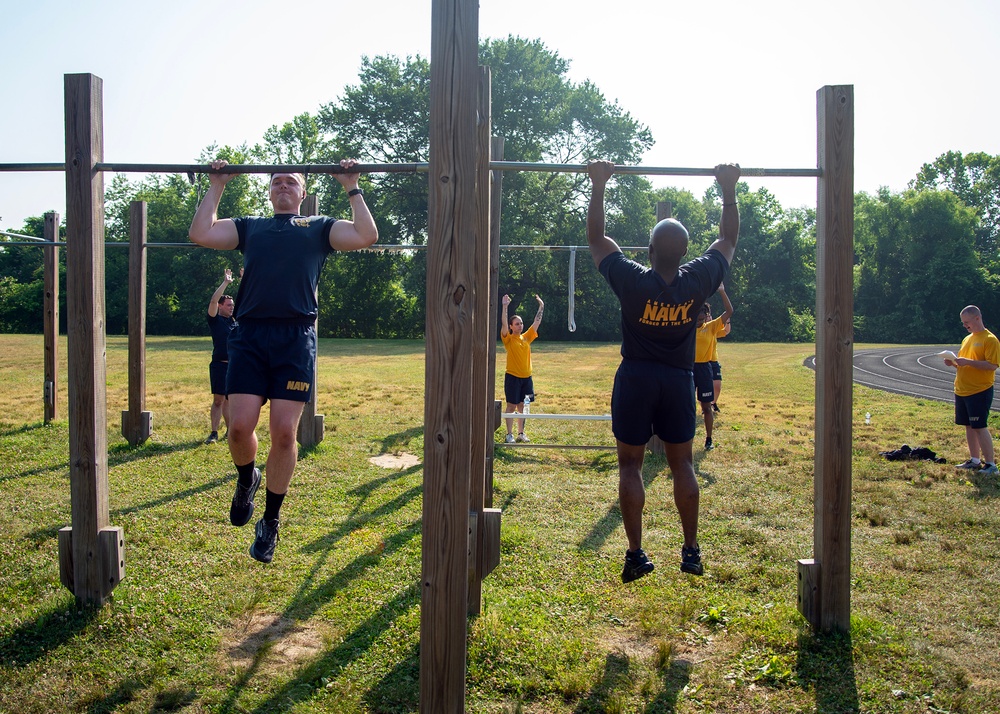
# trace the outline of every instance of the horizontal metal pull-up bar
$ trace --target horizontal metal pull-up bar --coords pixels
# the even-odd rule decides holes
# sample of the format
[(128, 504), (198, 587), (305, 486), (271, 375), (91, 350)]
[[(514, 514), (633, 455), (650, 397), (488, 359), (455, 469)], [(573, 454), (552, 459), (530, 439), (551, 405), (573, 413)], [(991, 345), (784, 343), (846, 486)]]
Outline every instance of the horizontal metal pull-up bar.
[[(278, 173), (329, 174), (346, 173), (339, 164), (233, 164), (218, 170), (204, 164), (169, 164), (113, 163), (104, 162), (95, 164), (96, 170), (115, 173), (242, 174), (267, 174)], [(587, 164), (556, 164), (537, 162), (490, 161), (490, 170), (568, 173), (587, 173)], [(714, 176), (714, 168), (654, 167), (621, 165), (615, 167), (615, 174), (677, 176)], [(426, 173), (429, 169), (429, 164), (425, 162), (407, 163), (358, 164), (351, 168), (351, 173)], [(818, 168), (741, 168), (741, 178), (754, 177), (820, 177), (823, 171)], [(66, 165), (59, 163), (13, 164), (0, 164), (0, 171), (63, 171)]]

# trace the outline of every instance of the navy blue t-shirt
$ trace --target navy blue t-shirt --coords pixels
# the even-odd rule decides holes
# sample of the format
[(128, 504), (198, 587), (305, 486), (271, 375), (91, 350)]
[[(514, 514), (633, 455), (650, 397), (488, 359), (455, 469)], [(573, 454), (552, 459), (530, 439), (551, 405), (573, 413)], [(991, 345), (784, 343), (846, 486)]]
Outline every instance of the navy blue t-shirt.
[(282, 320), (315, 319), (318, 313), (317, 291), (320, 274), (327, 257), (334, 250), (329, 243), (330, 230), (336, 219), (323, 216), (307, 217), (289, 214), (278, 214), (272, 217), (248, 217), (233, 219), (239, 234), (238, 249), (244, 254), (244, 273), (236, 298), (236, 319)]
[(705, 301), (716, 291), (728, 272), (728, 261), (716, 250), (709, 250), (702, 256), (680, 266), (674, 280), (668, 285), (657, 272), (627, 258), (619, 251), (610, 254), (601, 262), (600, 271), (620, 300), (621, 306), (622, 340), (621, 355), (626, 359), (652, 361), (683, 369), (692, 369), (695, 355), (697, 315)]
[(228, 339), (230, 331), (235, 327), (235, 320), (231, 317), (225, 317), (218, 313), (213, 317), (206, 314), (206, 318), (209, 326), (213, 342), (212, 362), (228, 362)]

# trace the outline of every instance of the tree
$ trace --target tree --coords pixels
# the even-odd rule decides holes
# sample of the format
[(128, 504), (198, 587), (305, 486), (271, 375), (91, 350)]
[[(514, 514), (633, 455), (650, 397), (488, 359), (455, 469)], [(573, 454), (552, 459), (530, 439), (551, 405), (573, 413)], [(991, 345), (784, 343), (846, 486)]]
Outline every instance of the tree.
[(966, 205), (975, 209), (979, 220), (975, 232), (975, 246), (983, 265), (990, 266), (993, 272), (1000, 272), (1000, 178), (1000, 156), (994, 156), (981, 152), (971, 153), (963, 155), (959, 152), (950, 151), (941, 155), (931, 163), (924, 164), (917, 176), (910, 184), (910, 188), (917, 190), (928, 189), (947, 189), (956, 194)]

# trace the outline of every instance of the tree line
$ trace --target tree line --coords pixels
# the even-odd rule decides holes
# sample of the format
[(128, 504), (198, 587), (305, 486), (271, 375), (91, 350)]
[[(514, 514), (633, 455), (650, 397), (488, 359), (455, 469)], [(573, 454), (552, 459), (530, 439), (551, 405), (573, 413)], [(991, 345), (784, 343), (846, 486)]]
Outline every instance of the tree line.
[[(957, 313), (968, 303), (980, 305), (987, 319), (1000, 313), (1000, 155), (948, 152), (925, 164), (904, 191), (855, 194), (854, 335), (858, 342), (957, 342), (962, 335)], [(650, 131), (590, 82), (574, 83), (567, 78), (569, 62), (537, 40), (512, 37), (481, 42), (480, 63), (492, 67), (492, 133), (504, 138), (504, 159), (572, 164), (605, 157), (619, 164), (637, 164), (654, 142)], [(272, 128), (254, 145), (205, 147), (199, 163), (222, 157), (233, 163), (333, 163), (346, 156), (367, 163), (428, 162), (430, 63), (422, 57), (363, 57), (357, 84), (345, 87), (339, 98)], [(813, 341), (815, 333), (815, 209), (784, 206), (767, 190), (738, 185), (742, 234), (726, 289), (736, 306), (731, 339), (739, 341)], [(320, 337), (420, 338), (425, 326), (426, 250), (332, 254), (320, 280)], [(588, 257), (577, 260), (573, 277), (576, 331), (570, 331), (567, 319), (570, 280), (568, 251), (501, 250), (499, 290), (512, 296), (511, 312), (533, 319), (536, 292), (549, 308), (543, 330), (549, 340), (617, 341), (620, 337), (618, 304)], [(589, 180), (583, 174), (504, 172), (500, 238), (502, 245), (584, 245)], [(240, 254), (191, 247), (147, 250), (147, 333), (177, 335), (206, 335), (205, 308), (226, 267), (238, 274)], [(655, 188), (643, 177), (622, 175), (609, 187), (607, 232), (622, 245), (646, 246), (657, 203), (665, 200), (691, 234), (690, 256), (699, 255), (716, 236), (722, 206), (714, 186), (699, 197), (684, 189)], [(189, 223), (207, 186), (207, 177), (175, 174), (132, 180), (116, 174), (105, 187), (106, 240), (127, 243), (129, 203), (136, 199), (148, 203), (148, 242), (186, 242)], [(389, 173), (363, 176), (362, 186), (380, 231), (380, 244), (426, 245), (429, 189), (426, 174)], [(0, 332), (29, 333), (43, 330), (43, 251), (36, 247), (0, 246)], [(106, 328), (109, 334), (125, 334), (128, 323), (128, 250), (106, 249)], [(243, 174), (229, 183), (218, 212), (221, 217), (270, 213), (265, 178)], [(320, 214), (350, 216), (347, 198), (331, 176), (309, 175), (306, 188), (318, 196)], [(6, 230), (42, 237), (43, 216)], [(645, 263), (644, 252), (629, 255)]]

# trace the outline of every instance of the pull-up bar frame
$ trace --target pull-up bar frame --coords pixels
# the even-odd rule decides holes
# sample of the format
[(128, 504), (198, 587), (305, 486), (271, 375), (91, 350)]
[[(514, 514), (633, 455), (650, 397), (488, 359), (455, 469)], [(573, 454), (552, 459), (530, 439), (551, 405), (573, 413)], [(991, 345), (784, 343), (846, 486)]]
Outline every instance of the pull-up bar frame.
[[(332, 174), (347, 173), (340, 164), (233, 164), (217, 170), (206, 164), (174, 164), (101, 162), (95, 165), (95, 171), (119, 173), (235, 174), (268, 174), (279, 173)], [(493, 171), (513, 171), (571, 173), (587, 173), (587, 164), (563, 164), (539, 162), (489, 161), (489, 168)], [(615, 174), (673, 176), (695, 176), (714, 177), (714, 168), (668, 167), (622, 165), (615, 167)], [(351, 169), (350, 173), (428, 173), (430, 163), (422, 162), (406, 163), (387, 163), (357, 164)], [(822, 177), (822, 168), (741, 168), (741, 177)], [(60, 171), (65, 169), (64, 164), (50, 163), (9, 163), (0, 165), (0, 172)]]

